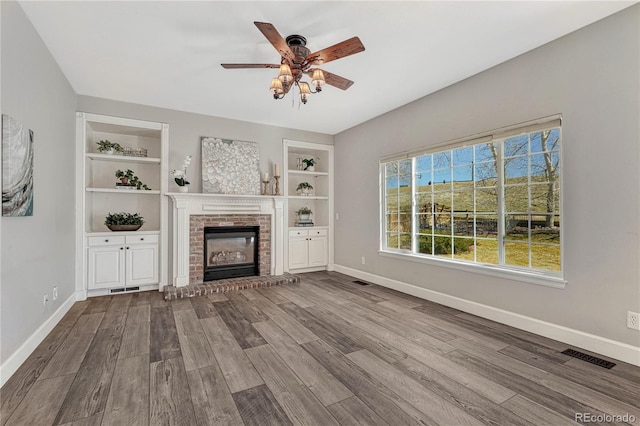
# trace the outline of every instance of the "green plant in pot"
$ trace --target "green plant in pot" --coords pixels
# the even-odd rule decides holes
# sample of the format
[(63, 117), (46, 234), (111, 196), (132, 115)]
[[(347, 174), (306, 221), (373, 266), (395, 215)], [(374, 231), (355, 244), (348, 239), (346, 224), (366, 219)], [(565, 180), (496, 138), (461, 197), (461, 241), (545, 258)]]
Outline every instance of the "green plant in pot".
[(120, 213), (109, 213), (105, 218), (104, 224), (112, 231), (135, 231), (139, 229), (144, 223), (143, 217), (138, 213), (128, 213), (122, 212)]
[(312, 213), (311, 209), (305, 206), (303, 207), (302, 207), (295, 212), (301, 220), (305, 220), (309, 219), (309, 218)]
[(120, 179), (120, 184), (117, 184), (117, 186), (121, 186), (134, 187), (138, 190), (144, 189), (145, 190), (152, 190), (138, 178), (130, 168), (125, 171), (118, 169), (115, 173), (116, 178)]
[(296, 189), (297, 192), (302, 194), (303, 195), (309, 195), (311, 189), (312, 191), (313, 187), (310, 183), (306, 182), (302, 182), (300, 183), (299, 183)]
[(304, 158), (306, 159), (303, 159), (304, 170), (309, 171), (314, 171), (315, 161), (316, 160), (312, 158), (308, 159)]
[(121, 153), (124, 151), (122, 147), (119, 143), (115, 143), (111, 142), (108, 140), (102, 140), (98, 142), (97, 141), (98, 149), (97, 147), (98, 152), (108, 154)]

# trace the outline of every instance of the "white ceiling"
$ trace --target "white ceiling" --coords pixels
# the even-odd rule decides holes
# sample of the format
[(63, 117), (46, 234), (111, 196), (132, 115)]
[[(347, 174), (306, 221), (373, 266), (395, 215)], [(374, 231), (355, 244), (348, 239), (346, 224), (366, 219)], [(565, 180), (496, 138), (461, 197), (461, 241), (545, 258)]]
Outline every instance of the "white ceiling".
[[(21, 5), (76, 92), (80, 94), (297, 129), (335, 134), (519, 55), (627, 7), (636, 2), (608, 1), (519, 1), (505, 2), (483, 1), (323, 1), (197, 1), (140, 1), (67, 1), (20, 1)], [(275, 101), (268, 90), (270, 81), (278, 71), (271, 69), (224, 70), (220, 63), (279, 63), (279, 55), (254, 25), (253, 21), (271, 22), (283, 37), (293, 34), (304, 35), (312, 52), (358, 35), (366, 48), (364, 52), (325, 64), (323, 69), (356, 82), (347, 92), (328, 86), (303, 106), (291, 92), (283, 100)]]

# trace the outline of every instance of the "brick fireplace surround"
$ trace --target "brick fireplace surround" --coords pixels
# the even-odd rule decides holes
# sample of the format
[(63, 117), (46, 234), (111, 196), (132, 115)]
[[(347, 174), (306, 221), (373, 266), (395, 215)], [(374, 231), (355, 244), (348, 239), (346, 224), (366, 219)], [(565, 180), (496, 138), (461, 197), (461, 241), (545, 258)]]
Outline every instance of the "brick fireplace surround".
[(198, 284), (203, 282), (204, 268), (204, 227), (210, 227), (233, 226), (259, 226), (259, 276), (270, 275), (271, 251), (271, 219), (270, 215), (251, 215), (225, 214), (223, 215), (190, 215), (190, 222), (189, 272), (189, 284)]
[(259, 269), (260, 276), (283, 276), (283, 266), (284, 222), (282, 197), (270, 196), (180, 193), (168, 193), (173, 203), (173, 247), (172, 251), (173, 265), (171, 276), (174, 287), (182, 287), (191, 284), (201, 284), (203, 279), (204, 226), (260, 226)]

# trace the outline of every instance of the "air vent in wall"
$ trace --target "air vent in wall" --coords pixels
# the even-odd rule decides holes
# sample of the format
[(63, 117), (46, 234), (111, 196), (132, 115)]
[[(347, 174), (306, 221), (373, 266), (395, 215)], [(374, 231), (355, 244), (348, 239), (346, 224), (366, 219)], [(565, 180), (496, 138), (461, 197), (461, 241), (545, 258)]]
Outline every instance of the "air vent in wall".
[(609, 369), (616, 365), (615, 363), (593, 356), (571, 349), (565, 349), (562, 353), (582, 360), (599, 366), (604, 368)]
[(369, 285), (371, 284), (360, 280), (356, 280), (352, 282), (359, 285)]

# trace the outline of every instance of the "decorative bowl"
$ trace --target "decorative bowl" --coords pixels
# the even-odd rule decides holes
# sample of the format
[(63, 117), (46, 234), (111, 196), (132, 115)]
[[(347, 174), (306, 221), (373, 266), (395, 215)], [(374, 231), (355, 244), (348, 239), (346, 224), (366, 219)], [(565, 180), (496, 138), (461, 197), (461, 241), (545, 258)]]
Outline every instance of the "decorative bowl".
[(108, 228), (112, 231), (136, 231), (143, 225), (139, 224), (134, 224), (136, 225), (107, 225)]

